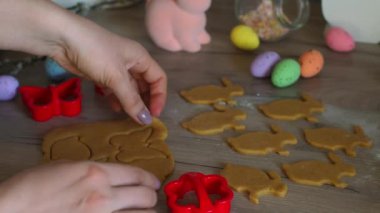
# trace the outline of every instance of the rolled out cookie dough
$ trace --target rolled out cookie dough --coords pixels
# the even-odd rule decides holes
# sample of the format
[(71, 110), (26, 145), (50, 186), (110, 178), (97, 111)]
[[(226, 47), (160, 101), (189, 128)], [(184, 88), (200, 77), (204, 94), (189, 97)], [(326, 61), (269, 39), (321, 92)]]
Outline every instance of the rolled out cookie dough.
[(238, 152), (243, 154), (264, 155), (273, 152), (286, 156), (289, 155), (289, 151), (284, 149), (283, 147), (288, 144), (292, 145), (297, 144), (297, 140), (295, 136), (288, 132), (284, 131), (279, 127), (271, 124), (271, 128), (273, 133), (269, 132), (252, 132), (246, 133), (237, 137), (232, 137), (227, 139), (228, 143), (232, 148)]
[(243, 166), (239, 165), (227, 164), (223, 170), (221, 171), (221, 175), (227, 179), (229, 185), (235, 190), (242, 193), (249, 192), (249, 199), (253, 202), (257, 204), (259, 203), (258, 196), (269, 195), (274, 195), (280, 197), (284, 197), (287, 193), (287, 185), (281, 182), (280, 176), (276, 173), (272, 171), (268, 172), (264, 172), (255, 168), (251, 167)]
[(336, 128), (327, 128), (305, 129), (304, 131), (305, 137), (308, 143), (315, 147), (324, 149), (332, 151), (343, 149), (347, 155), (354, 157), (357, 155), (355, 149), (357, 146), (366, 147), (371, 147), (372, 143), (370, 139), (365, 135), (363, 129), (359, 126), (354, 126), (354, 133), (349, 132), (342, 129)]
[(182, 123), (182, 126), (186, 129), (196, 134), (203, 135), (211, 135), (221, 133), (227, 129), (244, 130), (245, 126), (239, 123), (238, 120), (243, 120), (247, 117), (246, 113), (238, 109), (232, 108), (228, 108), (223, 111), (214, 111), (204, 112), (197, 115), (191, 119)]
[(307, 185), (320, 186), (324, 184), (331, 184), (339, 188), (344, 188), (348, 185), (340, 180), (344, 176), (356, 176), (356, 171), (354, 167), (341, 161), (341, 159), (336, 155), (332, 153), (327, 154), (332, 163), (314, 160), (302, 161), (291, 164), (283, 164), (283, 169), (287, 176), (294, 182)]
[(42, 145), (43, 157), (45, 161), (52, 161), (61, 159), (76, 160), (91, 160), (95, 161), (124, 163), (142, 168), (154, 174), (162, 181), (174, 170), (174, 159), (165, 141), (167, 137), (167, 130), (164, 124), (157, 119), (154, 119), (152, 125), (146, 126), (141, 126), (132, 120), (110, 121), (100, 122), (85, 124), (80, 124), (54, 129), (44, 136)]
[(236, 102), (231, 98), (234, 96), (241, 96), (244, 94), (244, 90), (241, 86), (232, 84), (231, 81), (226, 78), (222, 78), (222, 82), (225, 87), (213, 85), (207, 85), (195, 87), (189, 90), (184, 90), (180, 92), (180, 95), (187, 101), (191, 103), (198, 104), (215, 104), (221, 101), (228, 102), (226, 103), (232, 104)]
[(316, 122), (319, 120), (312, 115), (315, 112), (324, 112), (324, 107), (320, 101), (316, 100), (310, 96), (305, 94), (301, 94), (302, 100), (293, 99), (289, 99), (277, 100), (269, 103), (263, 104), (258, 106), (258, 109), (264, 113), (267, 116), (274, 119), (283, 120), (297, 120), (303, 118), (311, 122)]

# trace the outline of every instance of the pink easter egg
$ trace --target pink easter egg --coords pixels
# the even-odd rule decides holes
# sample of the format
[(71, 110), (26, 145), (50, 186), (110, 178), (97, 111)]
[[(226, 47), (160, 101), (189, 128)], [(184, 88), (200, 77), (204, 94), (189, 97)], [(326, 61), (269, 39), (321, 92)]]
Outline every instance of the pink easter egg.
[(343, 29), (339, 27), (331, 27), (326, 31), (325, 38), (326, 43), (328, 47), (337, 52), (348, 52), (352, 51), (355, 47), (355, 42), (349, 33)]

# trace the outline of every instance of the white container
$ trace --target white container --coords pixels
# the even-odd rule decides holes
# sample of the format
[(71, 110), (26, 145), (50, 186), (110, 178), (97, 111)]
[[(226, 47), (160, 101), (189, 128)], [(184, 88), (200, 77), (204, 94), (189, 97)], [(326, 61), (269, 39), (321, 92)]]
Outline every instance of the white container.
[(355, 41), (359, 42), (374, 43), (380, 43), (380, 0), (322, 0), (322, 9), (323, 15), (328, 23), (332, 26), (337, 26), (343, 28), (351, 34)]

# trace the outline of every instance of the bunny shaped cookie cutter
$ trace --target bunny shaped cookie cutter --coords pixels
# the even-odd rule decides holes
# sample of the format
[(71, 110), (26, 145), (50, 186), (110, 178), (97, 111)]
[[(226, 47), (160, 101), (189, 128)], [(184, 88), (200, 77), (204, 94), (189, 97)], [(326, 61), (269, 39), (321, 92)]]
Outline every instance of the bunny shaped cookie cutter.
[(81, 80), (78, 78), (72, 78), (56, 86), (51, 85), (46, 88), (34, 86), (25, 86), (21, 87), (19, 91), (22, 97), (23, 102), (29, 110), (33, 119), (40, 122), (46, 121), (50, 119), (54, 116), (61, 115), (71, 117), (77, 116), (81, 111), (82, 94), (81, 93)]
[[(228, 186), (227, 182), (222, 176), (218, 175), (205, 175), (201, 173), (195, 172), (190, 172), (184, 174), (177, 180), (171, 182), (166, 185), (164, 190), (167, 196), (167, 204), (173, 213), (230, 213), (231, 202), (233, 198), (233, 192)], [(193, 189), (196, 194), (197, 198), (199, 202), (199, 207), (193, 204), (183, 205), (178, 204), (177, 201), (182, 198), (188, 192), (192, 191)], [(221, 196), (217, 201), (212, 201), (209, 196), (211, 194), (215, 194)]]

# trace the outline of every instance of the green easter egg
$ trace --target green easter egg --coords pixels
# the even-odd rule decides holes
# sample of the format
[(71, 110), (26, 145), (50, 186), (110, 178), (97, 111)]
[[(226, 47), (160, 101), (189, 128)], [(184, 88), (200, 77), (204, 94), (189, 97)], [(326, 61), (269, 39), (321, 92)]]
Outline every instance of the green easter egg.
[(274, 86), (282, 88), (285, 87), (289, 86), (293, 84), (299, 79), (301, 72), (300, 66), (298, 62), (296, 60), (292, 59), (283, 59), (276, 65), (273, 72), (271, 77), (272, 83)]

